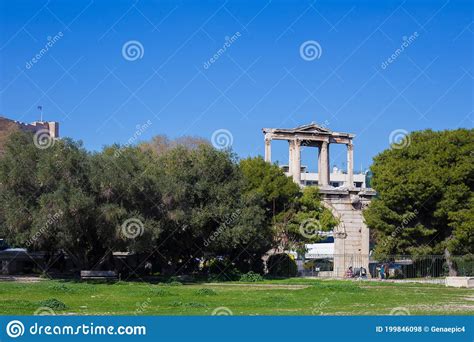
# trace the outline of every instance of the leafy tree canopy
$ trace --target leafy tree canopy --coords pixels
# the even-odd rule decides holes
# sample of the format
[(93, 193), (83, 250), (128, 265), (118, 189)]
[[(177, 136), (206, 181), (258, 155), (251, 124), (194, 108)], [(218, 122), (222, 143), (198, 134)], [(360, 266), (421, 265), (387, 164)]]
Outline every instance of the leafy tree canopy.
[(380, 255), (395, 254), (459, 254), (474, 253), (474, 208), (473, 189), (474, 181), (474, 130), (458, 129), (457, 130), (436, 132), (429, 130), (414, 132), (408, 136), (403, 148), (393, 147), (377, 155), (371, 168), (373, 175), (372, 184), (379, 195), (364, 213), (368, 226), (376, 231), (377, 244), (376, 251)]

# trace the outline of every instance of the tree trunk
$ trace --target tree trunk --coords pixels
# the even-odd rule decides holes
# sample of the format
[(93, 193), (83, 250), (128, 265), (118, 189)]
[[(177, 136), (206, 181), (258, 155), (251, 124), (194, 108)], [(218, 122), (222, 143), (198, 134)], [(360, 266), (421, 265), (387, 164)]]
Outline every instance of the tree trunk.
[(448, 275), (451, 276), (456, 276), (458, 275), (453, 262), (451, 258), (451, 254), (448, 249), (447, 246), (444, 251), (444, 255), (446, 259), (446, 264), (447, 262), (449, 272)]

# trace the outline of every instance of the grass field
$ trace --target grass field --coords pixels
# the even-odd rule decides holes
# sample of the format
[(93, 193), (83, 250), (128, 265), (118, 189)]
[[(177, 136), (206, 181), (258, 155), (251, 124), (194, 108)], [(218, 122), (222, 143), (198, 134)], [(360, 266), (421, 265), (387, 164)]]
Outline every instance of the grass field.
[[(252, 315), (388, 315), (392, 313), (418, 315), (474, 315), (474, 290), (450, 288), (439, 285), (407, 283), (332, 281), (301, 279), (289, 279), (246, 284), (242, 283), (203, 283), (186, 285), (174, 284), (155, 284), (128, 282), (120, 282), (113, 284), (96, 284), (45, 280), (37, 282), (0, 282), (0, 315), (31, 315), (35, 313), (48, 312), (47, 306), (52, 308), (55, 314), (102, 315), (204, 315), (216, 314)], [(67, 306), (61, 309), (61, 302)]]

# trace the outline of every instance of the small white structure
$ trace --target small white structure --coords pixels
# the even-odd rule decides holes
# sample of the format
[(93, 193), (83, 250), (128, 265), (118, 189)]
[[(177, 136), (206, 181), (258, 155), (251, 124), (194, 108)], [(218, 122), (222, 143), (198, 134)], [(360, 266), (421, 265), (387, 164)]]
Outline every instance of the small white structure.
[(456, 287), (461, 288), (474, 288), (474, 277), (446, 277), (446, 286)]
[(324, 243), (326, 242), (311, 244), (306, 244), (307, 252), (305, 255), (305, 259), (319, 259), (323, 258), (324, 259), (329, 257), (333, 257), (335, 249), (335, 244), (333, 239), (333, 242)]

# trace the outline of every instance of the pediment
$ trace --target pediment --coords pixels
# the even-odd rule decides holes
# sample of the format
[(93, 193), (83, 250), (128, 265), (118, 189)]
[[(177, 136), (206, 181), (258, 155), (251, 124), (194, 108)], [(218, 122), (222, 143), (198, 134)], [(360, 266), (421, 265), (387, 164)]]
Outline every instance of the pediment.
[(308, 124), (297, 127), (292, 130), (296, 132), (307, 133), (331, 133), (332, 131), (319, 125), (315, 123), (310, 123), (312, 124)]

